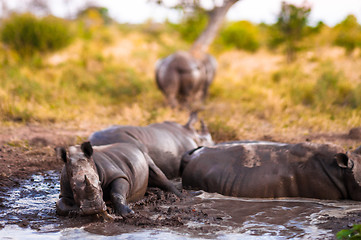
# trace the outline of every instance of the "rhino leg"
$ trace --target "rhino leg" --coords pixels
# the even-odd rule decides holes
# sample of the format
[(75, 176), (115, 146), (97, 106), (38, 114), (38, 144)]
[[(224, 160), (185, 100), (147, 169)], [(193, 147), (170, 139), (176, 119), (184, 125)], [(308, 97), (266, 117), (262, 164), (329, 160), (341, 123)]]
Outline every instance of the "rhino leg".
[(159, 187), (161, 189), (165, 191), (172, 192), (178, 196), (178, 197), (182, 197), (182, 195), (176, 187), (170, 182), (162, 171), (157, 167), (152, 159), (146, 154), (145, 155), (145, 156), (147, 160), (149, 168), (149, 183), (148, 181), (149, 186)]
[(115, 213), (124, 217), (129, 214), (133, 214), (134, 213), (126, 204), (126, 197), (128, 193), (129, 189), (129, 183), (126, 179), (122, 178), (119, 178), (115, 180), (111, 183), (110, 202), (111, 201), (113, 206), (114, 206)]
[(172, 69), (167, 74), (164, 79), (161, 80), (162, 84), (159, 84), (160, 88), (163, 92), (166, 97), (168, 104), (173, 108), (174, 108), (178, 107), (179, 103), (177, 99), (177, 96), (179, 92), (180, 87), (180, 83), (179, 74), (176, 70)]
[(169, 94), (167, 97), (168, 104), (172, 107), (170, 108), (174, 108), (178, 107), (179, 104), (177, 98), (176, 100), (176, 95), (172, 93), (173, 94)]
[(77, 205), (75, 203), (73, 199), (62, 197), (56, 203), (56, 213), (61, 216), (66, 216), (70, 214), (71, 213), (79, 213), (79, 209)]

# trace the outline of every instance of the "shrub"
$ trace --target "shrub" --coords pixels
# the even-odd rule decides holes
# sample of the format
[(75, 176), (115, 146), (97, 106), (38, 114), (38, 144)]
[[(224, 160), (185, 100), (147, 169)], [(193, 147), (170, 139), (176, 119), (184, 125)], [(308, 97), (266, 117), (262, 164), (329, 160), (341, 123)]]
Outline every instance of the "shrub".
[(71, 33), (65, 21), (54, 17), (47, 17), (39, 19), (30, 14), (25, 14), (17, 15), (15, 14), (5, 21), (0, 31), (1, 41), (9, 46), (17, 52), (20, 56), (24, 57), (31, 56), (37, 53), (44, 53), (58, 50), (70, 44), (72, 38)]
[(302, 104), (322, 110), (328, 110), (338, 106), (343, 107), (347, 107), (351, 109), (357, 108), (361, 98), (358, 95), (360, 90), (359, 85), (355, 86), (348, 81), (342, 71), (335, 70), (335, 66), (329, 62), (324, 62), (319, 68), (315, 81), (292, 81), (290, 88), (291, 98), (295, 104)]
[(230, 24), (225, 28), (221, 31), (220, 35), (221, 41), (224, 45), (228, 47), (232, 47), (249, 51), (253, 52), (257, 50), (260, 46), (259, 37), (259, 33), (258, 28), (251, 23), (247, 21), (239, 21)]
[(357, 21), (357, 18), (353, 15), (349, 15), (342, 22), (335, 26), (335, 30), (339, 31), (338, 32), (334, 44), (345, 48), (347, 54), (351, 54), (354, 49), (359, 46), (361, 46), (361, 28)]
[(179, 24), (175, 24), (169, 23), (172, 28), (179, 32), (182, 38), (183, 39), (188, 42), (194, 42), (206, 27), (208, 20), (208, 16), (205, 10), (204, 10), (200, 8), (198, 9), (197, 9), (191, 14), (182, 19), (182, 20)]
[(315, 101), (322, 106), (341, 105), (350, 105), (347, 101), (349, 97), (352, 93), (352, 90), (344, 79), (342, 72), (335, 71), (332, 66), (328, 66), (323, 70), (318, 78), (314, 88)]
[(226, 121), (222, 120), (218, 117), (212, 121), (209, 121), (208, 124), (209, 129), (213, 139), (214, 140), (217, 142), (221, 142), (225, 141), (236, 140), (237, 138), (237, 128), (233, 126), (230, 126), (226, 124)]

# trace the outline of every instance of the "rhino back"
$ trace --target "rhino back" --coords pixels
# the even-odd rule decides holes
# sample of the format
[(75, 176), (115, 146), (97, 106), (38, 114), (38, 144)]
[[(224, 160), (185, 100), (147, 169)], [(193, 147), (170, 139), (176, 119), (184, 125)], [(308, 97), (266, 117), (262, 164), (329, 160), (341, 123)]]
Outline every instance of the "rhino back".
[(147, 148), (150, 156), (158, 167), (162, 170), (168, 178), (174, 178), (179, 176), (179, 170), (181, 158), (183, 153), (196, 147), (197, 147), (197, 144), (190, 134), (179, 124), (172, 122), (166, 122), (160, 123), (152, 124), (146, 127), (146, 133), (143, 139), (146, 139), (144, 144)]
[(138, 127), (130, 126), (120, 126), (116, 125), (93, 133), (88, 139), (94, 147), (95, 146), (106, 145), (116, 143), (124, 142), (136, 144), (136, 145), (139, 144), (137, 130)]
[(135, 145), (126, 143), (120, 143), (118, 144), (114, 144), (110, 146), (106, 146), (94, 147), (94, 152), (93, 156), (98, 172), (100, 180), (102, 183), (102, 187), (104, 191), (105, 199), (108, 199), (110, 189), (110, 185), (116, 178), (123, 178), (127, 180), (130, 186), (129, 193), (127, 197), (128, 201), (136, 200), (144, 196), (148, 183), (149, 167), (142, 151), (139, 150)]
[[(217, 192), (225, 195), (243, 197), (308, 197), (328, 199), (338, 199), (343, 197), (344, 193), (335, 188), (334, 184), (327, 174), (342, 175), (336, 169), (326, 173), (321, 165), (330, 166), (328, 165), (333, 164), (326, 159), (334, 153), (325, 154), (328, 156), (320, 156), (313, 148), (308, 146), (287, 144), (279, 145), (237, 144), (233, 146), (220, 146), (207, 148), (203, 148), (186, 167), (182, 177), (183, 186), (201, 189), (211, 192)], [(321, 164), (320, 159), (325, 162)]]

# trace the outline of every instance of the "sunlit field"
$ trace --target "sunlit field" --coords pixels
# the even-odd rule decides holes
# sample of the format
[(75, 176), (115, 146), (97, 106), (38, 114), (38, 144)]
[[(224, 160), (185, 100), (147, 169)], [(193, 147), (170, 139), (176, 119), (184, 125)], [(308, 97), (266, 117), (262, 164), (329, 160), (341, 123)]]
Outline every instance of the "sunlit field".
[[(165, 120), (171, 120), (183, 123), (187, 121), (189, 111), (185, 109), (169, 109), (163, 96), (156, 86), (154, 76), (154, 67), (157, 60), (179, 49), (188, 49), (191, 45), (183, 41), (178, 33), (163, 26), (150, 23), (138, 26), (127, 26), (116, 24), (102, 26), (89, 30), (89, 36), (76, 38), (70, 46), (57, 52), (45, 55), (38, 55), (29, 59), (23, 59), (7, 48), (2, 48), (0, 55), (0, 119), (2, 125), (39, 124), (69, 126), (95, 130), (114, 124), (144, 125)], [(199, 112), (199, 117), (205, 120), (216, 141), (243, 139), (264, 139), (292, 141), (296, 137), (325, 132), (340, 133), (361, 125), (361, 59), (358, 51), (346, 55), (344, 49), (334, 46), (327, 41), (330, 35), (330, 29), (326, 28), (323, 32), (304, 40), (305, 49), (298, 53), (296, 62), (287, 63), (281, 49), (270, 49), (263, 45), (256, 52), (248, 52), (232, 48), (226, 49), (219, 48), (216, 40), (211, 50), (218, 62), (218, 69), (203, 111)]]

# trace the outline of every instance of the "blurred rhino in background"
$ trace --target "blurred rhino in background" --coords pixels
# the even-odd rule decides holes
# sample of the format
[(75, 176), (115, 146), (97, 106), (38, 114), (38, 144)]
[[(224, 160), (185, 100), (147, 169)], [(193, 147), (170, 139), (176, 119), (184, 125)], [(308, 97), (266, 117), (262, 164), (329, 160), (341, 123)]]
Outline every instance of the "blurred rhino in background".
[(158, 60), (156, 67), (156, 82), (158, 87), (165, 96), (169, 105), (173, 108), (180, 106), (189, 108), (190, 109), (195, 109), (202, 105), (208, 93), (208, 88), (214, 79), (217, 67), (217, 63), (214, 57), (208, 54), (202, 54), (201, 57), (197, 58), (189, 52), (183, 51), (178, 51), (165, 58)]

